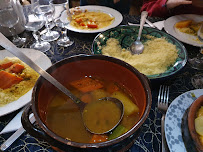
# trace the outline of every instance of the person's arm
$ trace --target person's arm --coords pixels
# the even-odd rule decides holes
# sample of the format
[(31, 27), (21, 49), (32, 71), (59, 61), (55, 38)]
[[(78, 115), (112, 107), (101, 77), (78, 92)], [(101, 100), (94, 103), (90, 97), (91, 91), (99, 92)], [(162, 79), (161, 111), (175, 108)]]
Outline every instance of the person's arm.
[(167, 16), (168, 12), (166, 5), (167, 0), (144, 0), (143, 5), (141, 8), (141, 11), (147, 11), (149, 16), (165, 17)]

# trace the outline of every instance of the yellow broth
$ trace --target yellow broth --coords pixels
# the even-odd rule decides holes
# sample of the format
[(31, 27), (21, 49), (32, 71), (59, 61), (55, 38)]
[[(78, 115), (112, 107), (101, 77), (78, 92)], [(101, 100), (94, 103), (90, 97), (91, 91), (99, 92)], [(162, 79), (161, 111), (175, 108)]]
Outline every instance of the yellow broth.
[(104, 133), (110, 130), (119, 122), (121, 115), (121, 111), (117, 105), (114, 102), (106, 100), (98, 100), (100, 101), (95, 101), (88, 104), (87, 105), (84, 109), (83, 114), (83, 119), (85, 124), (90, 131), (96, 133)]
[[(46, 117), (46, 124), (48, 128), (58, 135), (69, 140), (82, 143), (88, 143), (103, 142), (106, 141), (102, 139), (96, 140), (92, 138), (96, 136), (85, 129), (82, 116), (78, 107), (74, 102), (70, 100), (67, 96), (58, 91), (48, 106)], [(99, 78), (95, 78), (91, 77), (94, 82), (99, 83), (99, 89), (95, 89), (91, 91), (84, 92), (84, 90), (90, 89), (89, 83), (85, 81), (86, 89), (79, 89), (75, 88), (72, 84), (77, 84), (73, 83), (66, 84), (66, 87), (76, 96), (82, 100), (86, 101), (84, 96), (88, 96), (90, 100), (87, 101), (90, 103), (106, 96), (120, 98), (121, 102), (132, 102), (133, 103), (124, 103), (124, 109), (128, 112), (125, 112), (122, 120), (119, 125), (122, 125), (123, 130), (122, 134), (129, 130), (136, 124), (139, 119), (139, 109), (136, 104), (136, 100), (131, 97), (130, 93), (127, 92), (125, 88), (117, 83), (105, 80)], [(102, 110), (105, 112), (101, 112), (101, 117), (116, 117), (120, 116), (119, 112), (116, 110), (109, 113), (107, 115), (103, 108)], [(108, 140), (109, 135), (113, 135), (116, 128), (108, 134), (105, 134)], [(93, 122), (97, 125), (94, 121), (94, 117), (92, 117), (87, 123)], [(77, 83), (78, 87), (82, 85), (82, 83)], [(120, 92), (117, 94), (120, 96), (115, 96), (116, 92)], [(106, 122), (101, 120), (100, 123)], [(127, 99), (126, 101), (122, 101), (123, 99)], [(116, 116), (113, 114), (117, 113)], [(101, 130), (104, 128), (100, 128)], [(114, 118), (117, 119), (119, 118)]]

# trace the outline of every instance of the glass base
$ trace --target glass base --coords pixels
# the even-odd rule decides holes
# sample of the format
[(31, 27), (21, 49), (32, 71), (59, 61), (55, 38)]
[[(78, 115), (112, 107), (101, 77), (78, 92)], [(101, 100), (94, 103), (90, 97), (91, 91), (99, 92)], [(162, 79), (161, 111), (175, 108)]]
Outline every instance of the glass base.
[(193, 76), (192, 75), (191, 81), (192, 85), (197, 89), (203, 89), (203, 74), (197, 74)]
[(202, 58), (196, 57), (197, 58), (188, 59), (188, 61), (191, 67), (198, 70), (203, 70), (203, 56)]
[(26, 40), (26, 38), (22, 38), (18, 37), (19, 38), (14, 38), (12, 41), (14, 45), (19, 46), (21, 46), (25, 44)]
[(48, 42), (41, 42), (39, 43), (35, 43), (30, 46), (30, 48), (38, 50), (42, 52), (44, 52), (48, 51), (51, 47), (50, 43)]
[(50, 42), (58, 39), (60, 35), (57, 31), (52, 31), (48, 32), (42, 35), (41, 38), (43, 41), (47, 41)]
[(72, 45), (74, 42), (75, 41), (71, 41), (67, 36), (67, 38), (59, 39), (57, 42), (58, 45), (61, 46), (67, 47)]

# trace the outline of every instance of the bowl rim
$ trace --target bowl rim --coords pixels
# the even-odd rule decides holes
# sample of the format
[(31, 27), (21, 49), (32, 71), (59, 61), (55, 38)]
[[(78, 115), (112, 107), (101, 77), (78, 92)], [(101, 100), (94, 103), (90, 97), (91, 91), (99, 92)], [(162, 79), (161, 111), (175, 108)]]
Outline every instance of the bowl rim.
[(53, 67), (57, 67), (66, 63), (73, 62), (79, 60), (97, 59), (102, 60), (107, 60), (115, 63), (125, 67), (131, 71), (131, 72), (135, 73), (138, 78), (142, 84), (145, 91), (146, 97), (146, 105), (145, 110), (143, 114), (140, 118), (140, 119), (129, 131), (115, 139), (109, 141), (98, 143), (80, 143), (68, 140), (61, 137), (50, 130), (41, 120), (37, 111), (37, 102), (35, 102), (37, 99), (35, 92), (38, 92), (41, 86), (45, 79), (41, 76), (40, 77), (37, 81), (33, 89), (32, 98), (32, 110), (35, 117), (37, 123), (43, 131), (45, 131), (49, 136), (62, 143), (70, 146), (82, 148), (101, 148), (109, 146), (116, 144), (134, 134), (141, 126), (144, 123), (148, 116), (151, 108), (152, 100), (151, 90), (149, 84), (149, 82), (146, 77), (133, 67), (127, 63), (123, 61), (116, 58), (102, 55), (87, 55), (82, 54), (78, 55), (75, 55), (64, 59), (54, 64), (46, 70), (49, 73), (52, 69), (53, 71)]
[(199, 136), (200, 135), (196, 132), (195, 127), (195, 119), (197, 116), (196, 117), (197, 111), (202, 105), (203, 107), (203, 95), (202, 95), (196, 99), (191, 105), (189, 109), (188, 116), (188, 126), (189, 132), (195, 144), (197, 149), (201, 151), (203, 151), (203, 146), (200, 141)]

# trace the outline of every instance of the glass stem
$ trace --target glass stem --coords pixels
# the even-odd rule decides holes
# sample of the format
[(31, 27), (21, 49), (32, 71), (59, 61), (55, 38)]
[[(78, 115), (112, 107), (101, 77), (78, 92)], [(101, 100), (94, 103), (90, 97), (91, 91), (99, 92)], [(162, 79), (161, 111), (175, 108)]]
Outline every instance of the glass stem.
[(34, 31), (33, 34), (34, 39), (35, 37), (36, 43), (40, 44), (41, 42), (40, 35), (38, 31)]

